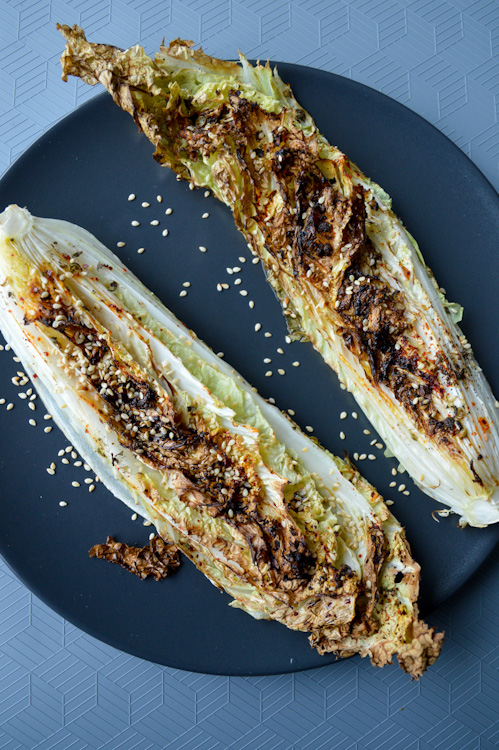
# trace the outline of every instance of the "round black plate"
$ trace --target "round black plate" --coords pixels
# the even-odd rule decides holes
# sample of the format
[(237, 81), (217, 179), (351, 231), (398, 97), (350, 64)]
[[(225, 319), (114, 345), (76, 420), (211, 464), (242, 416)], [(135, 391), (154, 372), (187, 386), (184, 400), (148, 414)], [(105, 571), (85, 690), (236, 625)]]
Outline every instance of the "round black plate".
[[(13, 203), (27, 206), (33, 214), (70, 220), (85, 227), (116, 252), (150, 289), (207, 343), (225, 356), (265, 397), (273, 397), (281, 409), (293, 408), (301, 426), (312, 425), (319, 440), (334, 452), (377, 452), (378, 460), (360, 462), (360, 468), (386, 497), (395, 499), (394, 511), (406, 529), (415, 556), (422, 566), (422, 610), (429, 612), (466, 582), (495, 545), (499, 529), (458, 529), (455, 516), (436, 523), (430, 513), (439, 506), (416, 489), (406, 475), (399, 479), (412, 491), (409, 498), (390, 488), (392, 461), (368, 445), (375, 436), (362, 434), (369, 424), (363, 417), (339, 421), (339, 412), (356, 410), (354, 399), (340, 389), (335, 375), (308, 344), (285, 345), (285, 325), (281, 312), (259, 266), (238, 261), (238, 256), (251, 257), (228, 209), (201, 191), (192, 191), (152, 159), (152, 147), (130, 119), (103, 93), (47, 131), (15, 164), (0, 182), (0, 207)], [(306, 636), (271, 622), (258, 621), (227, 606), (230, 598), (220, 593), (187, 561), (173, 579), (160, 582), (142, 581), (113, 565), (87, 557), (88, 549), (110, 534), (129, 543), (146, 543), (150, 529), (130, 520), (130, 511), (100, 485), (92, 495), (83, 486), (84, 470), (62, 465), (55, 455), (67, 442), (57, 429), (44, 435), (41, 405), (32, 413), (9, 380), (18, 368), (5, 351), (2, 355), (1, 395), (17, 404), (13, 411), (1, 411), (0, 487), (0, 552), (28, 587), (61, 615), (92, 635), (120, 649), (167, 666), (208, 673), (248, 675), (287, 672), (327, 664), (334, 658), (320, 656), (309, 647)], [(435, 128), (405, 107), (365, 86), (326, 72), (280, 63), (281, 76), (292, 84), (297, 98), (313, 114), (322, 131), (392, 195), (395, 209), (420, 243), (423, 254), (450, 298), (465, 305), (464, 330), (498, 393), (499, 349), (491, 339), (491, 323), (499, 318), (497, 301), (499, 210), (496, 192), (467, 157)], [(235, 287), (225, 268), (240, 264), (242, 284)], [(179, 298), (183, 281), (191, 281), (188, 296)], [(49, 476), (44, 469), (56, 459), (57, 475)], [(229, 291), (216, 292), (217, 282), (231, 283)], [(37, 417), (37, 428), (28, 426), (28, 418)], [(74, 478), (83, 483), (78, 490), (70, 485)], [(134, 203), (126, 200), (131, 191), (138, 196)], [(139, 228), (130, 226), (133, 218), (142, 221)], [(287, 370), (284, 378), (277, 374), (278, 366)], [(127, 242), (124, 248), (116, 251), (117, 241)], [(264, 376), (269, 367), (275, 372), (271, 379)], [(256, 322), (262, 322), (262, 331), (254, 332)]]

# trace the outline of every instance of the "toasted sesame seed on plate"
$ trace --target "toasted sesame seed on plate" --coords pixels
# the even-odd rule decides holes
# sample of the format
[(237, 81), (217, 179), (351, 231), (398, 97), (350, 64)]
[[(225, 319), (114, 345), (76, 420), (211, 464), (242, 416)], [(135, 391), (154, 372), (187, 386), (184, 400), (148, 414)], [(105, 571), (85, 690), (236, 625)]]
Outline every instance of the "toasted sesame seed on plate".
[(155, 220), (150, 221), (150, 225), (153, 226), (158, 226), (159, 224), (159, 220), (155, 219)]
[(162, 203), (163, 199), (164, 198), (160, 195), (158, 195), (157, 194), (156, 199), (158, 203)]
[(254, 301), (252, 300), (250, 300), (248, 304), (251, 310), (252, 309), (253, 309), (255, 305)]
[(128, 197), (128, 201), (132, 201), (135, 200), (136, 196), (134, 193), (131, 193)]
[(307, 425), (305, 429), (307, 429), (305, 430), (311, 433), (314, 431), (314, 428), (311, 426)]
[(48, 434), (49, 433), (51, 432), (53, 428), (50, 426), (48, 426), (44, 428), (44, 433)]
[(345, 440), (345, 436), (346, 437), (344, 432), (342, 430), (339, 434), (341, 440)]
[(27, 422), (32, 426), (36, 426), (36, 420), (32, 419), (31, 419)]
[(267, 332), (264, 333), (264, 337), (268, 338), (271, 337), (272, 337), (272, 333), (271, 333), (267, 331)]
[(400, 484), (398, 488), (399, 493), (400, 492), (402, 492), (406, 489), (406, 485), (404, 484)]
[(144, 208), (150, 207), (150, 203), (148, 202), (142, 202), (141, 206)]
[(188, 293), (185, 289), (183, 290), (179, 293), (179, 297), (183, 297), (187, 296)]
[(83, 467), (85, 471), (90, 471), (91, 469), (90, 465), (89, 465), (86, 463), (84, 463), (84, 467)]
[(405, 496), (409, 496), (410, 495), (410, 491), (406, 490), (401, 493), (405, 495)]
[(62, 458), (61, 463), (63, 463), (63, 464), (67, 465), (71, 462), (66, 458)]
[(340, 416), (340, 419), (343, 420), (347, 418), (347, 414), (346, 411), (342, 411), (339, 416)]
[(173, 211), (173, 209), (169, 207), (165, 210), (165, 215), (171, 215)]
[(78, 458), (78, 455), (76, 451), (72, 450), (71, 453), (71, 457), (74, 461), (75, 460)]
[(199, 246), (199, 250), (203, 253), (207, 252), (207, 248), (204, 246)]
[(60, 507), (65, 507), (69, 504), (65, 501), (60, 501), (59, 504)]
[(136, 220), (132, 220), (134, 221), (131, 221), (131, 225), (135, 227), (136, 227), (140, 226), (140, 222)]
[(207, 219), (208, 218), (210, 214), (207, 212), (205, 212), (203, 213), (201, 218), (203, 219)]
[(47, 468), (46, 471), (49, 475), (55, 475), (55, 470), (51, 468)]
[(357, 420), (358, 416), (357, 412), (353, 411), (355, 412), (352, 412), (352, 418)]
[(224, 357), (224, 352), (218, 352), (217, 355), (217, 357), (222, 358)]
[(78, 460), (74, 462), (74, 466), (77, 467), (81, 467), (83, 464), (84, 463), (80, 460)]
[(240, 285), (242, 283), (242, 279), (240, 278), (236, 278), (234, 282), (234, 285)]
[(291, 344), (291, 339), (287, 334), (285, 337), (285, 341), (287, 344)]
[(267, 357), (263, 359), (263, 362), (267, 364), (271, 363), (272, 361), (272, 359)]
[(290, 416), (295, 416), (295, 411), (292, 409), (288, 409), (288, 414), (289, 412)]
[(84, 479), (84, 483), (87, 484), (92, 484), (93, 482), (93, 480), (92, 479), (87, 477), (87, 478)]
[(265, 372), (265, 377), (271, 377), (273, 373), (271, 372), (273, 371), (269, 370)]
[(47, 421), (52, 419), (52, 415), (50, 414), (45, 414), (43, 419)]
[(283, 375), (285, 375), (285, 370), (281, 368), (278, 369), (278, 374)]
[(76, 488), (80, 487), (80, 483), (76, 481), (71, 482), (72, 486)]
[(257, 257), (256, 257), (252, 259), (252, 264), (258, 264), (260, 259)]
[(59, 449), (57, 456), (58, 454), (58, 457), (64, 456), (65, 451), (63, 450), (65, 449), (61, 449), (60, 451)]
[(396, 468), (392, 468), (391, 471), (392, 476), (396, 476), (397, 474), (397, 470)]
[(152, 525), (150, 521), (146, 520), (143, 521), (143, 526), (147, 527)]
[(300, 366), (300, 362), (298, 361), (294, 361), (292, 364), (293, 367), (298, 367)]
[(91, 484), (88, 489), (89, 492), (93, 492), (95, 489), (95, 485), (93, 484)]
[(368, 459), (371, 460), (376, 460), (376, 455), (372, 454), (368, 454)]
[(143, 254), (145, 251), (145, 247), (140, 247), (137, 251), (138, 254)]
[(261, 323), (256, 323), (254, 327), (255, 332), (256, 332), (260, 331), (262, 327)]
[(191, 286), (191, 282), (187, 281), (186, 281), (182, 283), (183, 286), (187, 288)]
[(162, 232), (162, 236), (164, 237), (168, 236), (169, 232), (169, 231), (166, 227)]
[(393, 505), (394, 503), (394, 501), (392, 500), (386, 500), (386, 505), (389, 506)]
[(136, 521), (138, 517), (138, 514), (137, 513), (133, 513), (131, 517), (131, 518), (132, 521)]
[(241, 263), (245, 263), (246, 262), (246, 258), (243, 256), (239, 256), (238, 259)]

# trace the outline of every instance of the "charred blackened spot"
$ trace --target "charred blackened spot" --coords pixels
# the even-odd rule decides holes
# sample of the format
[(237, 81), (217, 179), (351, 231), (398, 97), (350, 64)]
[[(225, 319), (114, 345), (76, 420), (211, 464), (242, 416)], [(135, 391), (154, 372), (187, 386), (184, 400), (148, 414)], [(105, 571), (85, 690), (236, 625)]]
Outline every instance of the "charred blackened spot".
[(470, 462), (470, 468), (472, 472), (474, 477), (473, 481), (474, 483), (478, 483), (480, 486), (484, 486), (484, 484), (482, 480), (476, 471), (474, 467), (474, 464), (472, 459)]

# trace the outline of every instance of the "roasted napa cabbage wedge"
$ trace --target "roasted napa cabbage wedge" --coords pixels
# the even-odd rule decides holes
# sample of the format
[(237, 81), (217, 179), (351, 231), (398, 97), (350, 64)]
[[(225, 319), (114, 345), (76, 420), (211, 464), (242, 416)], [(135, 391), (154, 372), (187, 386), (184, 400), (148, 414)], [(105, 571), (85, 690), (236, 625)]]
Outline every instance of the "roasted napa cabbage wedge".
[(34, 217), (25, 209), (10, 205), (0, 216), (0, 328), (35, 381), (43, 402), (73, 445), (116, 496), (155, 525), (162, 538), (172, 540), (211, 581), (233, 597), (233, 604), (257, 618), (271, 618), (297, 630), (309, 632), (311, 644), (321, 652), (369, 655), (374, 664), (385, 665), (396, 653), (403, 668), (416, 678), (438, 657), (442, 637), (418, 619), (417, 601), (420, 567), (411, 557), (405, 534), (376, 491), (348, 463), (331, 455), (302, 433), (281, 412), (258, 396), (251, 387), (188, 330), (92, 235), (71, 223)]
[(150, 59), (139, 45), (125, 51), (113, 47), (88, 43), (81, 28), (62, 26), (67, 45), (62, 57), (63, 77), (73, 75), (90, 84), (102, 83), (119, 106), (126, 110), (156, 147), (155, 159), (195, 185), (209, 188), (232, 209), (235, 221), (252, 249), (262, 260), (269, 281), (281, 301), (292, 338), (310, 340), (352, 394), (393, 453), (421, 489), (459, 515), (461, 525), (485, 526), (499, 521), (499, 425), (495, 399), (458, 325), (461, 309), (447, 302), (421, 256), (418, 246), (391, 209), (390, 197), (319, 133), (310, 115), (300, 106), (276, 72), (267, 65), (254, 67), (242, 56), (240, 64), (214, 59), (179, 39)]

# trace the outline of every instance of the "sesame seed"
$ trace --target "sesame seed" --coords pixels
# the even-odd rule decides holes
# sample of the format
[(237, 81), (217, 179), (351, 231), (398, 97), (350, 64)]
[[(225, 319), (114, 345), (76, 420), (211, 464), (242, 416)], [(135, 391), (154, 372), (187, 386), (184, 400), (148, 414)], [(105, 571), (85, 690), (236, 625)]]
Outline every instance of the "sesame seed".
[(257, 264), (259, 263), (259, 259), (260, 258), (256, 257), (252, 259), (252, 264)]
[(139, 254), (141, 254), (145, 252), (145, 247), (142, 247), (137, 250), (138, 255)]
[(356, 419), (358, 418), (358, 414), (356, 412), (352, 412), (352, 418)]
[(43, 419), (47, 421), (52, 419), (52, 415), (50, 414), (45, 414)]
[(222, 287), (220, 283), (218, 283), (217, 286), (217, 291), (221, 292), (222, 291)]
[(292, 416), (294, 416), (295, 415), (295, 411), (292, 409), (288, 409), (288, 413)]
[(389, 487), (392, 488), (396, 486), (396, 482), (392, 481), (391, 483), (390, 481)]
[(44, 433), (48, 434), (49, 433), (51, 432), (53, 428), (50, 426), (48, 426), (44, 428)]
[(68, 465), (70, 463), (68, 459), (66, 458), (62, 458), (61, 463), (66, 464), (64, 465)]
[(236, 278), (234, 282), (234, 285), (240, 285), (242, 283), (242, 279), (240, 278)]
[(398, 488), (399, 493), (400, 492), (402, 492), (406, 489), (406, 485), (404, 484), (400, 484)]
[(253, 309), (255, 305), (254, 301), (252, 300), (250, 300), (248, 304), (251, 310), (252, 309)]
[(164, 237), (168, 236), (169, 232), (169, 231), (166, 227), (162, 232), (162, 236)]
[(210, 191), (208, 190), (207, 189), (204, 193), (204, 197), (206, 198), (210, 196)]
[(228, 512), (228, 514), (229, 518), (233, 518), (234, 514), (234, 513), (233, 509), (229, 509)]
[(72, 445), (70, 445), (65, 448), (65, 453), (71, 453), (74, 449)]
[(256, 323), (254, 327), (255, 332), (256, 332), (260, 331), (262, 327), (261, 324), (262, 323)]
[(80, 487), (80, 483), (76, 481), (74, 481), (71, 483), (73, 487), (78, 488), (76, 487)]
[(224, 357), (224, 352), (218, 352), (217, 355), (217, 357), (222, 358)]
[(245, 263), (246, 262), (246, 258), (242, 256), (239, 256), (238, 259), (241, 263)]
[(378, 442), (376, 442), (375, 445), (376, 448), (380, 450), (383, 449), (383, 444)]
[(376, 455), (372, 454), (368, 454), (368, 459), (371, 460), (376, 460)]
[(191, 282), (187, 281), (184, 281), (182, 285), (187, 288), (191, 286)]
[(93, 480), (92, 479), (87, 477), (87, 478), (84, 479), (84, 483), (87, 484), (92, 484), (93, 482)]
[(146, 208), (150, 206), (150, 203), (148, 202), (142, 202), (142, 204), (141, 204), (143, 208)]
[(150, 223), (151, 226), (158, 226), (159, 224), (159, 220), (155, 219), (154, 221), (153, 219)]
[(93, 484), (91, 484), (88, 489), (89, 492), (93, 492), (95, 489), (95, 485)]
[(63, 450), (59, 450), (58, 455), (58, 457), (60, 457), (64, 455), (64, 450), (62, 449)]
[(77, 461), (75, 461), (74, 464), (75, 467), (81, 467), (83, 464), (83, 462), (79, 460)]
[(206, 213), (203, 213), (201, 218), (204, 219), (208, 218), (210, 214), (208, 212), (204, 212)]
[(306, 452), (308, 451), (308, 447), (303, 447), (305, 448), (302, 448), (301, 452)]
[(286, 335), (285, 337), (285, 341), (287, 344), (291, 344), (291, 339), (290, 337)]
[(271, 377), (273, 373), (270, 370), (265, 373), (265, 377)]
[(55, 475), (56, 472), (51, 468), (47, 468), (46, 471), (49, 475)]
[(86, 463), (84, 463), (84, 470), (86, 471), (90, 471), (91, 469), (91, 467)]
[(143, 526), (148, 527), (152, 525), (150, 521), (146, 520), (145, 521), (144, 519)]
[(155, 535), (152, 531), (150, 535), (149, 533), (149, 540), (152, 541), (154, 539)]
[(341, 440), (345, 440), (345, 436), (346, 437), (344, 432), (342, 431), (339, 433), (340, 437)]
[(298, 361), (294, 361), (292, 364), (293, 367), (298, 367), (300, 366), (300, 362)]
[(140, 226), (140, 222), (136, 220), (133, 220), (131, 223), (132, 226), (136, 227)]
[(75, 460), (79, 457), (78, 456), (76, 452), (77, 451), (72, 450), (71, 453), (71, 457), (74, 461)]
[(165, 215), (171, 215), (173, 211), (173, 209), (169, 207), (165, 210)]
[(221, 287), (226, 290), (230, 288), (229, 285), (230, 284), (225, 283), (221, 283)]
[(60, 507), (65, 507), (69, 504), (65, 501), (60, 501), (59, 504)]
[(359, 455), (356, 451), (353, 455), (354, 455), (354, 460), (359, 460)]
[(164, 198), (160, 195), (158, 195), (157, 194), (156, 199), (158, 203), (162, 203), (163, 199)]
[(204, 246), (199, 246), (199, 250), (203, 253), (207, 252), (207, 248)]
[(135, 200), (136, 196), (134, 193), (131, 193), (128, 197), (128, 201), (132, 201)]
[(138, 517), (137, 513), (133, 513), (131, 517), (131, 519), (132, 521), (136, 521)]
[(186, 294), (188, 294), (186, 290), (182, 290), (179, 294), (179, 297), (184, 297), (188, 295)]
[(27, 398), (27, 397), (26, 393), (23, 392), (18, 394), (18, 397), (23, 400)]
[(344, 411), (340, 413), (340, 419), (343, 420), (347, 418), (347, 413)]
[(279, 347), (276, 349), (277, 353), (282, 354), (280, 355), (284, 354), (284, 350), (280, 347)]
[(281, 368), (278, 369), (278, 374), (283, 375), (285, 375), (285, 370)]
[(34, 419), (31, 419), (27, 422), (32, 426), (36, 426), (37, 423), (36, 422)]
[(249, 293), (245, 290), (240, 290), (240, 292), (239, 292), (241, 296), (247, 296), (248, 294)]
[(360, 453), (359, 460), (365, 460), (367, 458), (367, 454), (363, 453), (361, 455)]
[(265, 332), (263, 336), (267, 338), (272, 337), (272, 333), (268, 332)]
[(392, 500), (386, 500), (386, 505), (389, 506), (393, 505), (394, 503), (394, 501)]
[(227, 267), (226, 270), (226, 272), (230, 275), (234, 274), (233, 273), (233, 269), (231, 267)]
[(314, 431), (314, 428), (310, 426), (306, 426), (305, 430), (311, 433)]
[(410, 491), (406, 490), (401, 493), (405, 495), (405, 496), (409, 496), (410, 495)]
[(396, 468), (392, 468), (391, 471), (392, 476), (396, 476), (397, 474), (397, 470)]
[(263, 362), (267, 364), (272, 362), (272, 359), (267, 357), (263, 359)]

